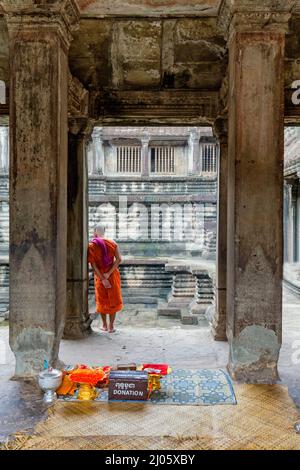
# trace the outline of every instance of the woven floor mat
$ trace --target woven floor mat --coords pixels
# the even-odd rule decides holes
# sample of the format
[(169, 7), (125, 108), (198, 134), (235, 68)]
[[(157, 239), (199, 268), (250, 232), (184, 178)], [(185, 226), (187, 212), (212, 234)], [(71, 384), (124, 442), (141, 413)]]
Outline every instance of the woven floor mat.
[(57, 403), (51, 411), (48, 420), (36, 426), (35, 435), (28, 438), (19, 436), (15, 444), (18, 449), (135, 449), (251, 449), (300, 449), (300, 436), (295, 433), (294, 424), (300, 417), (298, 412), (285, 387), (278, 385), (271, 386), (257, 385), (235, 385), (238, 404), (234, 406), (188, 407), (160, 406), (124, 403), (109, 404), (95, 403)]

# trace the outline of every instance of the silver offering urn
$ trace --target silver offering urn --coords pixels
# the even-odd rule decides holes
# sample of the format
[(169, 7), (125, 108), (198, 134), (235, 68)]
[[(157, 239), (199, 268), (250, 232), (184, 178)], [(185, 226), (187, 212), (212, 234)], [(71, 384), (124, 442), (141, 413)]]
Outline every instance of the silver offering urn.
[(47, 404), (53, 404), (57, 398), (56, 391), (60, 386), (62, 382), (62, 372), (56, 369), (49, 368), (39, 373), (38, 382), (41, 389), (45, 392), (44, 394), (43, 401)]

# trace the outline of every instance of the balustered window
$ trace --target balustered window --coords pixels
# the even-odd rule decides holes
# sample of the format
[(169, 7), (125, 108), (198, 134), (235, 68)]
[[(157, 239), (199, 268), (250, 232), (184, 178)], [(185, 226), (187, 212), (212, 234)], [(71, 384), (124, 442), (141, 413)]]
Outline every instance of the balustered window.
[(217, 148), (216, 144), (207, 143), (202, 145), (202, 171), (206, 173), (216, 173), (217, 171)]
[(168, 146), (156, 146), (150, 148), (151, 162), (151, 173), (162, 174), (175, 174), (175, 148)]
[(137, 146), (125, 146), (117, 146), (117, 173), (130, 174), (137, 174), (141, 173), (141, 147)]

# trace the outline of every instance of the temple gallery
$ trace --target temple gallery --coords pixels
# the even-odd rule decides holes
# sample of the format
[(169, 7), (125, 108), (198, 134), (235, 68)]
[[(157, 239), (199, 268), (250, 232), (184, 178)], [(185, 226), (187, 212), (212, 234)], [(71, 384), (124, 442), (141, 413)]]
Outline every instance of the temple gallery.
[[(295, 359), (299, 332), (300, 274), (300, 112), (298, 83), (300, 78), (300, 0), (257, 1), (235, 0), (123, 0), (39, 0), (0, 0), (0, 353), (1, 373), (0, 428), (3, 440), (27, 429), (31, 437), (22, 447), (110, 448), (113, 435), (119, 448), (131, 449), (137, 441), (142, 448), (185, 448), (300, 448), (294, 425), (299, 420), (300, 388), (299, 365)], [(109, 386), (140, 379), (147, 408), (126, 403), (121, 414), (109, 402)], [(112, 286), (108, 278), (115, 276), (116, 307), (124, 306), (109, 330), (97, 323), (98, 306), (105, 305), (102, 286)], [(92, 273), (103, 248), (103, 259), (112, 261), (107, 272)], [(56, 389), (61, 392), (45, 422), (45, 399), (55, 397)], [(49, 379), (53, 381), (44, 396), (39, 386)], [(97, 415), (100, 409), (104, 425), (99, 429)], [(89, 408), (82, 403), (89, 397), (93, 402)], [(80, 425), (71, 410), (78, 410)], [(90, 431), (94, 439), (78, 432)]]

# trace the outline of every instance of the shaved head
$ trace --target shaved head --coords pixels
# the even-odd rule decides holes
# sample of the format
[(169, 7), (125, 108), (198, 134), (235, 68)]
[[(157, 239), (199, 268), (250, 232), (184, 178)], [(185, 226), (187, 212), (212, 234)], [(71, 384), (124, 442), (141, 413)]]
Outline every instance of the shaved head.
[(100, 223), (98, 224), (94, 227), (94, 235), (101, 237), (103, 237), (105, 234), (105, 225)]

